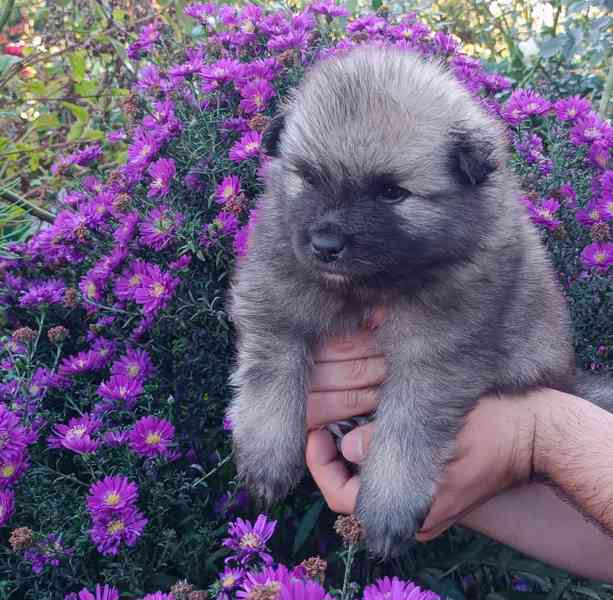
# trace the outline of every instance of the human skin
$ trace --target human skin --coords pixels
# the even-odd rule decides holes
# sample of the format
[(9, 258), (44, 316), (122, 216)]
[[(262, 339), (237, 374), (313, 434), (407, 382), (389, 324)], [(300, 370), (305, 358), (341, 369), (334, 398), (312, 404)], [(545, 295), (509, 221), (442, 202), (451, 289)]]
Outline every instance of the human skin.
[[(460, 523), (544, 561), (583, 576), (613, 582), (613, 539), (604, 530), (613, 531), (613, 441), (609, 433), (613, 430), (613, 416), (580, 398), (552, 390), (539, 390), (523, 395), (483, 398), (469, 416), (456, 441), (455, 457), (447, 466), (437, 488), (434, 503), (416, 539), (422, 542), (435, 538), (454, 523)], [(332, 422), (372, 412), (377, 407), (377, 389), (385, 376), (385, 364), (370, 331), (363, 330), (350, 339), (330, 341), (316, 351), (307, 408), (307, 465), (331, 509), (343, 513), (353, 513), (360, 484), (359, 475), (352, 474), (338, 452), (333, 437), (323, 426)], [(353, 430), (343, 438), (342, 450), (345, 460), (360, 463), (368, 448), (375, 424), (369, 424)], [(555, 491), (553, 486), (589, 516), (588, 521)], [(554, 486), (529, 481), (541, 476), (552, 482)], [(370, 325), (375, 327), (382, 317), (379, 313)]]

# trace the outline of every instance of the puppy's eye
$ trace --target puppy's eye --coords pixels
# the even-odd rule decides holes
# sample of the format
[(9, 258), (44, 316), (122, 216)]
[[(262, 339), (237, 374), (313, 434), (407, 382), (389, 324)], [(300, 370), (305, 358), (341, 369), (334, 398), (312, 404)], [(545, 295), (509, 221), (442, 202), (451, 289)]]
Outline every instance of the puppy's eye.
[(379, 191), (378, 196), (382, 201), (390, 203), (397, 203), (401, 202), (412, 194), (407, 190), (398, 186), (392, 185), (387, 185)]

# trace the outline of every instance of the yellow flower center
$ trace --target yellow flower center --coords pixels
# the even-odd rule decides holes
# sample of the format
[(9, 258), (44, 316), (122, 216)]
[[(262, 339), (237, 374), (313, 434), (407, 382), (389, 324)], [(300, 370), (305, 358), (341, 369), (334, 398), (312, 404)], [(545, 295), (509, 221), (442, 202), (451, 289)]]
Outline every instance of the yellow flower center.
[(70, 429), (67, 433), (66, 437), (71, 439), (74, 438), (80, 438), (85, 434), (86, 430), (85, 426), (80, 425), (82, 426), (77, 426)]
[(538, 104), (534, 102), (532, 102), (527, 105), (527, 109), (532, 111), (538, 109)]
[(124, 530), (125, 529), (125, 525), (124, 524), (121, 520), (117, 519), (110, 522), (107, 527), (107, 532), (112, 535), (120, 532)]
[(40, 388), (38, 385), (32, 384), (29, 389), (30, 393), (30, 394), (35, 395), (39, 393), (40, 389)]
[(229, 575), (222, 580), (222, 586), (225, 587), (231, 587), (235, 584), (236, 578), (235, 576)]
[(119, 494), (117, 492), (113, 491), (114, 492), (109, 492), (105, 497), (105, 504), (109, 505), (110, 506), (115, 506), (120, 503), (121, 498)]
[(599, 251), (595, 253), (594, 258), (595, 262), (600, 263), (604, 263), (607, 257), (607, 253), (603, 251)]
[(254, 101), (255, 105), (259, 107), (263, 106), (264, 102), (263, 103), (263, 98), (260, 94), (256, 94), (254, 97)]
[(593, 210), (588, 214), (590, 214), (590, 218), (597, 221), (598, 220), (600, 219), (600, 215), (598, 211), (597, 210)]
[(589, 139), (596, 139), (600, 137), (600, 132), (597, 128), (593, 127), (591, 128), (587, 128), (584, 132), (584, 136)]
[(240, 541), (240, 546), (246, 548), (258, 548), (260, 544), (260, 541), (257, 535), (251, 532), (249, 532), (242, 537)]
[(161, 189), (163, 186), (163, 180), (160, 178), (156, 178), (152, 183), (152, 187), (159, 189)]
[(11, 464), (4, 464), (0, 470), (1, 475), (4, 477), (8, 478), (12, 476), (16, 472), (16, 468), (15, 465)]
[(539, 215), (546, 219), (551, 219), (554, 217), (553, 216), (550, 210), (546, 209), (539, 209)]
[(84, 359), (80, 359), (77, 361), (77, 365), (79, 368), (83, 368), (85, 365), (85, 361)]
[(86, 292), (88, 297), (91, 298), (95, 297), (96, 293), (96, 286), (93, 282), (89, 282), (86, 288)]
[(141, 279), (140, 275), (135, 274), (133, 275), (132, 275), (129, 281), (130, 285), (135, 286), (141, 283)]
[(157, 432), (149, 432), (146, 437), (145, 440), (146, 444), (153, 446), (159, 444), (161, 441), (161, 435)]
[(577, 115), (577, 110), (574, 108), (569, 108), (567, 112), (568, 116), (573, 117)]
[(165, 291), (164, 285), (159, 282), (155, 282), (151, 287), (151, 292), (154, 297), (159, 297), (163, 295)]
[(145, 158), (148, 156), (152, 149), (150, 145), (149, 144), (145, 144), (142, 148), (140, 154), (140, 158)]
[(253, 151), (258, 149), (259, 145), (259, 143), (255, 142), (251, 142), (246, 145), (245, 148), (248, 151)]
[(232, 186), (228, 186), (224, 189), (223, 193), (223, 197), (227, 199), (231, 197), (233, 195), (233, 191)]
[(609, 214), (613, 215), (613, 201), (612, 201), (607, 204), (606, 203), (605, 209)]
[(124, 386), (120, 386), (119, 389), (119, 395), (123, 398), (127, 395), (128, 391), (128, 389)]
[(140, 372), (140, 368), (137, 364), (133, 364), (128, 367), (127, 371), (129, 375), (129, 376), (134, 377), (138, 376)]

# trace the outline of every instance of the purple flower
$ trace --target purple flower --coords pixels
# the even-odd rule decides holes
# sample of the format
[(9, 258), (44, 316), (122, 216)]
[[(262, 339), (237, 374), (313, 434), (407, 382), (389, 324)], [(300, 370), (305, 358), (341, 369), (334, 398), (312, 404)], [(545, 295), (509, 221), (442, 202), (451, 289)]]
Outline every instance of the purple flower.
[(290, 31), (289, 33), (272, 37), (267, 43), (268, 50), (272, 51), (281, 52), (285, 50), (294, 48), (302, 50), (306, 49), (308, 45), (310, 37), (309, 32), (299, 30), (297, 31)]
[(147, 416), (138, 420), (132, 429), (129, 434), (129, 444), (132, 450), (137, 453), (151, 458), (157, 456), (164, 456), (168, 454), (169, 448), (173, 441), (175, 432), (174, 426), (164, 419), (159, 419), (152, 416)]
[(120, 129), (113, 130), (108, 133), (106, 137), (107, 141), (112, 144), (127, 140), (127, 134), (123, 128), (118, 128)]
[(146, 595), (141, 599), (143, 600), (174, 600), (174, 595), (171, 593), (164, 593), (160, 591), (152, 593)]
[(323, 0), (309, 5), (309, 9), (318, 14), (321, 14), (332, 18), (337, 17), (346, 17), (350, 15), (348, 9), (341, 5), (336, 4), (333, 0)]
[(101, 481), (95, 482), (89, 489), (89, 493), (87, 501), (88, 510), (95, 515), (102, 512), (106, 512), (112, 514), (122, 511), (128, 507), (132, 507), (136, 502), (138, 498), (138, 489), (136, 485), (128, 480), (125, 476), (118, 475), (116, 476), (107, 476)]
[(590, 113), (580, 118), (570, 130), (570, 138), (571, 142), (577, 145), (584, 144), (590, 144), (596, 141), (603, 140), (610, 141), (613, 137), (613, 128), (602, 120), (594, 113)]
[(574, 96), (562, 99), (557, 101), (554, 105), (554, 108), (557, 118), (563, 121), (575, 121), (588, 113), (591, 109), (591, 103), (586, 99), (582, 98), (579, 96)]
[(168, 266), (170, 271), (174, 271), (173, 272), (182, 270), (186, 268), (191, 264), (192, 258), (191, 254), (185, 254), (174, 261), (170, 262)]
[(94, 518), (93, 526), (90, 532), (91, 537), (99, 552), (105, 555), (118, 555), (120, 545), (124, 542), (129, 546), (133, 546), (141, 535), (148, 520), (139, 510), (134, 507), (127, 507), (118, 513), (101, 513)]
[(152, 133), (140, 127), (135, 130), (132, 143), (128, 146), (128, 164), (127, 162), (128, 171), (136, 171), (141, 173), (157, 153), (160, 147), (160, 142), (150, 134)]
[(122, 222), (113, 234), (113, 238), (119, 245), (126, 246), (131, 242), (134, 237), (140, 218), (137, 213), (132, 212), (122, 217)]
[(256, 131), (250, 131), (241, 137), (239, 141), (234, 144), (230, 150), (229, 157), (233, 162), (242, 162), (258, 155), (260, 150), (261, 144), (262, 134)]
[(30, 562), (33, 572), (38, 575), (41, 574), (46, 566), (58, 567), (62, 558), (73, 555), (75, 549), (63, 547), (61, 537), (54, 534), (50, 534), (34, 546), (28, 549), (24, 553), (24, 560)]
[(80, 454), (88, 454), (96, 451), (100, 444), (91, 437), (100, 427), (101, 423), (99, 418), (87, 414), (81, 417), (69, 419), (68, 425), (60, 424), (56, 425), (54, 429), (54, 434), (48, 438), (48, 446), (52, 448), (63, 448), (71, 450)]
[(74, 355), (63, 359), (59, 367), (58, 372), (60, 376), (68, 376), (85, 373), (97, 369), (98, 361), (97, 355), (91, 351), (84, 351)]
[(143, 27), (140, 31), (137, 40), (128, 46), (127, 54), (130, 59), (137, 60), (152, 49), (155, 42), (159, 39), (160, 35), (159, 26), (157, 22), (153, 22)]
[(123, 376), (112, 375), (109, 380), (100, 384), (96, 392), (104, 398), (111, 401), (118, 401), (124, 403), (127, 408), (132, 408), (139, 395), (143, 392), (143, 386), (141, 380)]
[(116, 447), (120, 446), (124, 444), (128, 441), (128, 432), (124, 430), (114, 430), (112, 431), (108, 431), (103, 434), (102, 439), (104, 443), (112, 447)]
[(151, 210), (145, 221), (141, 223), (140, 228), (141, 237), (140, 241), (143, 245), (158, 251), (164, 249), (175, 239), (177, 229), (182, 225), (183, 221), (182, 215), (175, 213), (166, 205), (161, 205)]
[(577, 220), (586, 227), (589, 228), (598, 223), (604, 222), (606, 220), (602, 204), (597, 200), (591, 200), (586, 206), (585, 208), (577, 210), (575, 214)]
[(591, 144), (588, 154), (588, 158), (591, 164), (598, 168), (605, 169), (611, 164), (611, 150), (612, 142), (608, 140), (599, 139)]
[[(332, 600), (332, 598), (320, 584), (314, 581), (309, 580), (305, 581), (300, 579), (295, 579), (288, 584), (282, 585), (278, 600)], [(409, 596), (405, 596), (402, 600), (408, 600)]]
[(154, 371), (153, 364), (149, 355), (145, 350), (137, 349), (129, 349), (125, 355), (111, 365), (111, 374), (115, 376), (121, 376), (129, 378), (136, 379), (143, 381), (150, 377)]
[(386, 29), (387, 24), (386, 20), (373, 14), (368, 14), (357, 18), (347, 25), (347, 32), (354, 33), (364, 31), (370, 34), (374, 34), (382, 32)]
[(273, 534), (276, 526), (277, 521), (269, 521), (264, 514), (260, 514), (253, 526), (251, 522), (238, 518), (229, 524), (228, 531), (229, 537), (223, 540), (223, 545), (233, 550), (234, 554), (230, 556), (227, 560), (236, 559), (243, 565), (254, 558), (259, 558), (266, 564), (272, 563), (272, 558), (268, 552), (266, 543)]
[(64, 283), (57, 279), (51, 279), (44, 282), (32, 286), (22, 294), (19, 303), (20, 307), (32, 307), (44, 304), (62, 304), (64, 300), (65, 287)]
[(142, 285), (145, 278), (149, 274), (149, 269), (153, 266), (140, 259), (135, 259), (130, 265), (128, 269), (123, 272), (121, 276), (117, 278), (115, 285), (115, 293), (118, 298), (122, 300), (134, 300), (136, 290)]
[(530, 90), (519, 89), (513, 93), (502, 110), (502, 116), (509, 124), (516, 125), (529, 118), (535, 116), (539, 116), (550, 110), (551, 104), (549, 101)]
[[(459, 42), (452, 36), (446, 33), (438, 31), (434, 36), (433, 41), (438, 51), (449, 54), (455, 53), (459, 47)], [(505, 78), (499, 75), (493, 75), (491, 91), (498, 91), (502, 89), (507, 89), (507, 87), (498, 87), (501, 85), (507, 86), (507, 83), (510, 87), (510, 82)], [(497, 89), (493, 89), (495, 85)]]
[(581, 253), (581, 258), (585, 266), (589, 268), (594, 268), (601, 271), (607, 271), (610, 266), (613, 265), (613, 243), (607, 242), (595, 242), (585, 247)]
[(218, 7), (216, 4), (211, 2), (212, 3), (190, 3), (184, 7), (184, 14), (193, 18), (204, 24), (212, 23), (212, 17), (214, 17), (217, 11)]
[(363, 594), (363, 600), (440, 600), (439, 596), (433, 592), (421, 589), (412, 582), (403, 581), (395, 577), (391, 579), (387, 577), (375, 581), (375, 583), (365, 587)]
[(247, 572), (243, 580), (240, 585), (241, 589), (236, 592), (236, 597), (241, 600), (245, 600), (250, 597), (252, 591), (259, 586), (268, 586), (272, 584), (279, 584), (279, 587), (291, 586), (294, 582), (303, 581), (306, 577), (306, 573), (303, 567), (299, 566), (291, 570), (281, 563), (275, 567), (270, 566), (266, 566), (261, 570), (257, 572)]
[(558, 228), (560, 224), (560, 221), (554, 217), (560, 206), (559, 202), (552, 198), (545, 199), (536, 204), (534, 204), (530, 198), (525, 196), (520, 199), (528, 209), (529, 214), (533, 222), (536, 224), (545, 226), (548, 230), (554, 230)]
[(119, 600), (119, 591), (115, 588), (106, 584), (103, 586), (96, 584), (95, 593), (93, 593), (84, 588), (79, 592), (78, 600)]
[(0, 490), (10, 487), (18, 481), (29, 465), (25, 452), (21, 452), (0, 458)]
[(239, 177), (235, 175), (231, 175), (224, 178), (221, 183), (217, 185), (215, 196), (216, 201), (220, 204), (226, 204), (236, 197), (241, 193), (241, 186)]
[(265, 79), (256, 79), (241, 87), (240, 92), (242, 99), (239, 107), (248, 113), (253, 113), (260, 112), (266, 109), (268, 102), (275, 96), (275, 90), (271, 84)]
[(136, 290), (134, 296), (135, 302), (142, 305), (145, 315), (150, 315), (165, 307), (171, 298), (179, 282), (179, 280), (171, 275), (162, 271), (157, 265), (151, 265), (147, 270), (147, 274), (143, 276), (141, 284)]
[(4, 404), (0, 404), (0, 457), (9, 457), (23, 452), (26, 446), (26, 431), (21, 425), (16, 415), (7, 408)]
[(13, 514), (15, 506), (15, 494), (12, 490), (8, 489), (0, 489), (0, 527), (4, 526)]
[(235, 76), (237, 72), (241, 67), (239, 62), (233, 59), (221, 59), (211, 64), (204, 66), (200, 73), (202, 78), (208, 81), (215, 81), (220, 83), (224, 83), (232, 80)]
[(175, 160), (162, 158), (150, 165), (147, 172), (151, 176), (153, 180), (149, 187), (147, 197), (151, 197), (165, 195), (170, 191), (170, 183), (176, 172)]
[(244, 570), (239, 568), (234, 568), (226, 567), (223, 572), (219, 573), (219, 583), (222, 591), (227, 593), (235, 589), (241, 582), (245, 574)]
[(94, 144), (86, 147), (76, 152), (71, 155), (72, 163), (78, 165), (83, 166), (98, 159), (102, 157), (103, 154), (101, 146), (98, 144)]
[(147, 64), (138, 71), (138, 76), (137, 81), (134, 87), (140, 92), (145, 93), (159, 90), (161, 82), (160, 73), (158, 67), (154, 64)]

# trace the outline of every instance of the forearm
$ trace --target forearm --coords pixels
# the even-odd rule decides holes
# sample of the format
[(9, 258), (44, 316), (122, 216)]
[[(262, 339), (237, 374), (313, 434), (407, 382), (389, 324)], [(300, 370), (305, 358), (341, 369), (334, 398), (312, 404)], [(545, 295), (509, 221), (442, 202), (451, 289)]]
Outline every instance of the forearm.
[(585, 514), (613, 534), (613, 415), (583, 399), (546, 389), (535, 398), (535, 428), (533, 458), (534, 474), (548, 479)]
[(461, 519), (461, 524), (552, 565), (565, 569), (577, 575), (613, 583), (611, 564), (613, 553), (613, 537), (608, 536), (593, 524), (583, 518), (574, 508), (564, 501), (549, 487), (542, 484), (532, 483), (503, 492)]

